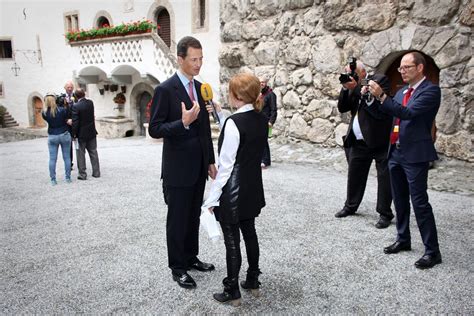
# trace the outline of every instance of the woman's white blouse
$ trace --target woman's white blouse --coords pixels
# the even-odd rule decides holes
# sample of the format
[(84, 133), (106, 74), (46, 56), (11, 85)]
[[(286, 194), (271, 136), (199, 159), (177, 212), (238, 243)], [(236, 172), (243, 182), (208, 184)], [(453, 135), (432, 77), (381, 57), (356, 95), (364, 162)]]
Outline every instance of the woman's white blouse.
[[(211, 186), (209, 195), (208, 197), (202, 206), (208, 208), (215, 206), (219, 206), (219, 200), (222, 193), (222, 189), (225, 185), (230, 177), (235, 163), (237, 152), (240, 142), (240, 134), (233, 120), (228, 120), (225, 126), (225, 130), (220, 132), (224, 132), (224, 137), (218, 160), (218, 170), (217, 175)], [(246, 112), (254, 110), (253, 105), (251, 104), (246, 104), (237, 110), (234, 114)], [(221, 112), (218, 113), (220, 120), (220, 127), (222, 130), (225, 120), (225, 115)]]

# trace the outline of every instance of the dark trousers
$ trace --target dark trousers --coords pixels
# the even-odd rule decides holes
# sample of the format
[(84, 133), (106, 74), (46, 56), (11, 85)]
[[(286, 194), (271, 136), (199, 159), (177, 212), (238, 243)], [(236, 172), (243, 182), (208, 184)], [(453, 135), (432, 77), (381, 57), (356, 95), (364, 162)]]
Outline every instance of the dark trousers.
[(373, 160), (375, 160), (378, 186), (377, 189), (377, 197), (376, 210), (382, 218), (391, 219), (394, 217), (391, 207), (392, 200), (389, 171), (387, 164), (387, 151), (385, 147), (375, 149), (367, 147), (364, 141), (355, 141), (351, 147), (345, 149), (348, 162), (347, 196), (344, 207), (351, 212), (356, 212), (363, 198), (370, 168)]
[(206, 179), (203, 175), (194, 186), (184, 187), (180, 187), (164, 186), (164, 190), (165, 200), (168, 206), (166, 229), (167, 246), (169, 267), (173, 273), (181, 274), (187, 271), (190, 265), (196, 262), (199, 250), (198, 239), (201, 207), (203, 200)]
[(425, 254), (439, 254), (439, 249), (436, 225), (431, 205), (430, 205), (427, 192), (427, 182), (428, 178), (429, 162), (415, 163), (408, 163), (404, 157), (402, 151), (398, 149), (393, 149), (389, 161), (389, 166), (395, 207), (397, 219), (396, 223), (397, 231), (397, 240), (404, 243), (410, 243), (411, 239), (409, 226), (410, 214), (410, 197), (413, 207), (415, 216), (425, 248)]
[(92, 175), (95, 177), (100, 177), (100, 168), (98, 155), (97, 148), (97, 142), (95, 137), (87, 140), (81, 139), (78, 140), (79, 144), (79, 149), (77, 152), (77, 159), (78, 171), (79, 175), (83, 178), (87, 178), (86, 167), (86, 163), (85, 154), (86, 148), (89, 155), (90, 160), (92, 168)]
[(268, 138), (267, 138), (263, 153), (263, 156), (261, 162), (267, 166), (270, 166), (271, 164), (270, 147), (269, 148)]
[(243, 221), (242, 221), (237, 224), (231, 224), (221, 223), (226, 250), (227, 277), (230, 279), (238, 278), (242, 260), (240, 248), (240, 236), (239, 227), (242, 233), (245, 243), (249, 267), (248, 271), (259, 271), (259, 246), (258, 239), (255, 228), (255, 218)]

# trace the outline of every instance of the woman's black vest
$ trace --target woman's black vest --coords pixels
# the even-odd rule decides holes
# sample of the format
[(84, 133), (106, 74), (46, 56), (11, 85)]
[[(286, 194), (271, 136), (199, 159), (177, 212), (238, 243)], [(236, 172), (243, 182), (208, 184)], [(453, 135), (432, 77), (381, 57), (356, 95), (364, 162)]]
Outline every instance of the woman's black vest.
[(214, 211), (218, 220), (223, 223), (237, 224), (240, 221), (253, 218), (258, 216), (261, 210), (265, 205), (264, 193), (262, 179), (261, 161), (264, 148), (266, 144), (268, 135), (268, 120), (262, 114), (255, 111), (246, 112), (234, 114), (226, 120), (218, 141), (218, 152), (220, 153), (224, 137), (225, 125), (229, 119), (233, 120), (240, 134), (240, 141), (233, 170), (229, 179), (223, 188), (220, 200), (220, 206), (216, 207)]

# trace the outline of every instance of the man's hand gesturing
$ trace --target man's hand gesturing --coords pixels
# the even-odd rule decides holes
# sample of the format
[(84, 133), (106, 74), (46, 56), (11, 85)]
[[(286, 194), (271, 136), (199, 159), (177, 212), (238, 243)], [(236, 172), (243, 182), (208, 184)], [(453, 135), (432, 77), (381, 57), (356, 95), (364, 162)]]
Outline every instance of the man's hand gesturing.
[(186, 110), (184, 102), (181, 102), (182, 110), (182, 121), (184, 126), (187, 127), (197, 119), (200, 111), (200, 107), (198, 103), (195, 101), (193, 101), (193, 106), (190, 110)]

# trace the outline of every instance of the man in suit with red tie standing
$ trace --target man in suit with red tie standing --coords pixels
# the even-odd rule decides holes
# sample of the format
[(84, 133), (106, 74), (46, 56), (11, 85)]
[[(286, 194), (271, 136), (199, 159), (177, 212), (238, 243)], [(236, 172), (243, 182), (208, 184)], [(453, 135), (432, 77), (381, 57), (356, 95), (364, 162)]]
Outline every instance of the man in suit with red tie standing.
[(410, 52), (403, 56), (398, 70), (407, 86), (398, 91), (394, 98), (387, 97), (376, 82), (370, 81), (369, 91), (381, 101), (380, 106), (381, 110), (395, 117), (392, 132), (390, 136), (391, 145), (389, 151), (389, 168), (391, 179), (393, 199), (396, 211), (397, 221), (397, 241), (383, 250), (387, 254), (391, 254), (411, 250), (411, 242), (409, 226), (410, 210), (410, 197), (426, 253), (415, 263), (416, 268), (423, 269), (431, 268), (442, 261), (438, 241), (437, 232), (434, 215), (428, 198), (427, 189), (429, 162), (438, 159), (431, 135), (431, 129), (440, 105), (441, 93), (439, 87), (428, 81), (424, 75), (426, 62), (422, 54), (418, 52)]
[(186, 272), (191, 269), (202, 271), (209, 271), (214, 270), (214, 265), (202, 262), (198, 258), (198, 243), (199, 219), (207, 175), (214, 179), (217, 172), (215, 165), (209, 118), (203, 99), (200, 93), (201, 83), (193, 78), (199, 74), (203, 59), (201, 43), (193, 37), (185, 37), (177, 44), (177, 51), (179, 68), (175, 75), (156, 87), (152, 101), (149, 131), (150, 136), (154, 138), (163, 138), (162, 168), (161, 173), (163, 184), (164, 199), (168, 207), (166, 231), (169, 267), (172, 271), (172, 278), (183, 288), (196, 288), (195, 280)]

